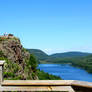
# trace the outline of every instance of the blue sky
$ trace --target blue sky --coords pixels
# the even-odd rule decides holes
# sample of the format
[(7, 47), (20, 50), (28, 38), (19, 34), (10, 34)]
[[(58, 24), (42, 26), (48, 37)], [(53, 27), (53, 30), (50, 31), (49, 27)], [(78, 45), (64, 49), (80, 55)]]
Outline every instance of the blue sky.
[(11, 33), (20, 38), (22, 43), (25, 48), (31, 48), (40, 49), (48, 53), (49, 54), (57, 52), (75, 51), (92, 52), (92, 0), (0, 0), (0, 34), (2, 34), (6, 32), (9, 33)]

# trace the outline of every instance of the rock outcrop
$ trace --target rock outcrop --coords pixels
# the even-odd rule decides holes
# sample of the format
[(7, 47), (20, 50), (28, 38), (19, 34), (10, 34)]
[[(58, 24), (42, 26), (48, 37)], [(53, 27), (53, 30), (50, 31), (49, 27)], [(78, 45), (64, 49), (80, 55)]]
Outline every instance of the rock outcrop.
[(30, 59), (30, 53), (23, 48), (19, 39), (15, 37), (11, 38), (8, 38), (0, 37), (0, 52), (4, 53), (3, 54), (2, 56), (5, 60), (6, 58), (5, 71), (5, 78), (12, 79), (10, 78), (21, 79), (38, 79), (36, 73), (34, 73), (31, 67), (27, 67), (29, 66), (28, 63), (28, 62), (32, 62), (28, 60)]

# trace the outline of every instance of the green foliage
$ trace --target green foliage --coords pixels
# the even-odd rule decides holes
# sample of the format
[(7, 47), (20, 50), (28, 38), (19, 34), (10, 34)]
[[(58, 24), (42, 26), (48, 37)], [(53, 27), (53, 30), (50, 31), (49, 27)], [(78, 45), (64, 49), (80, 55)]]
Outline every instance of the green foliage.
[(11, 78), (15, 77), (14, 73), (12, 72), (4, 72), (4, 76), (5, 78), (8, 77), (13, 77)]
[(57, 76), (56, 76), (46, 73), (43, 71), (38, 70), (37, 73), (38, 78), (41, 80), (61, 80), (61, 78)]
[(35, 73), (37, 66), (37, 62), (35, 58), (32, 54), (30, 54), (30, 58), (28, 64), (28, 66), (29, 64), (31, 68)]
[(4, 54), (1, 50), (0, 52), (0, 57), (3, 57), (4, 55)]
[(38, 49), (27, 49), (30, 53), (31, 54), (32, 54), (36, 57), (38, 61), (41, 60), (43, 60), (49, 58), (49, 56), (44, 52)]
[(84, 56), (87, 56), (91, 54), (92, 53), (88, 53), (78, 52), (65, 52), (63, 53), (58, 53), (50, 55), (50, 57), (55, 58), (68, 58), (79, 57), (82, 56), (80, 57)]
[(82, 56), (80, 57), (91, 55), (91, 53), (75, 52), (71, 52), (59, 53), (54, 54), (50, 55), (48, 55), (44, 52), (38, 49), (27, 49), (28, 51), (36, 57), (40, 64), (40, 62), (43, 63), (41, 62), (42, 60), (44, 64), (45, 61), (53, 61), (53, 59), (55, 59), (58, 58), (56, 59), (61, 58), (69, 58), (78, 57)]

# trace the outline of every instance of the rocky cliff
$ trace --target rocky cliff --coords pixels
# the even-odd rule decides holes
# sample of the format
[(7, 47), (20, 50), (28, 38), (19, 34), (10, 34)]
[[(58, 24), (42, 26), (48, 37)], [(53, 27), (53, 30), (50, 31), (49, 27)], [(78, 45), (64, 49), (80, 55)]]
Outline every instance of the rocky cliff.
[(14, 37), (7, 37), (3, 36), (1, 37), (0, 38), (0, 57), (1, 61), (2, 59), (6, 60), (6, 62), (4, 68), (5, 69), (4, 72), (4, 77), (7, 79), (38, 79), (37, 75), (36, 74), (36, 68), (35, 71), (33, 69), (31, 63), (28, 62), (32, 62), (30, 60), (30, 53), (24, 49), (22, 45), (21, 44), (20, 40), (18, 38)]

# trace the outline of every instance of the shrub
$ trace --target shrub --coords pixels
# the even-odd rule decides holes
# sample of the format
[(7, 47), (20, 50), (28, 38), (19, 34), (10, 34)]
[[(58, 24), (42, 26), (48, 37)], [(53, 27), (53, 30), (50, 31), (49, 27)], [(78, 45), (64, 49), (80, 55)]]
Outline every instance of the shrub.
[(28, 64), (35, 73), (37, 66), (37, 62), (34, 56), (31, 54), (30, 57)]

